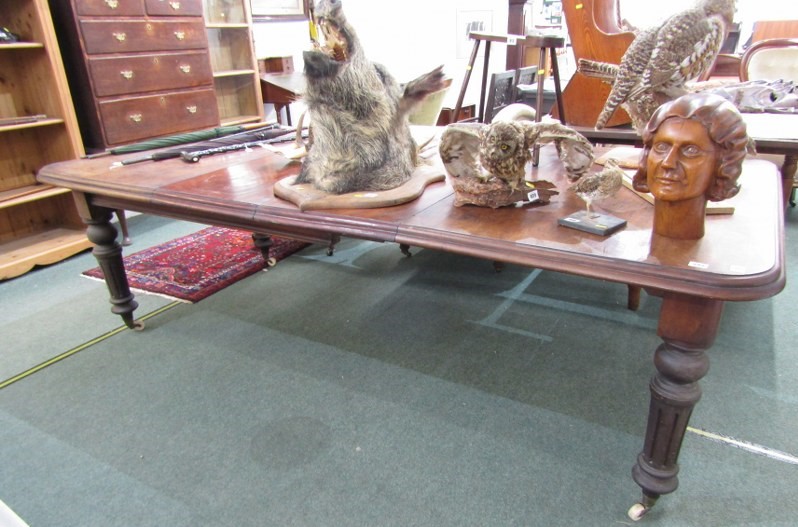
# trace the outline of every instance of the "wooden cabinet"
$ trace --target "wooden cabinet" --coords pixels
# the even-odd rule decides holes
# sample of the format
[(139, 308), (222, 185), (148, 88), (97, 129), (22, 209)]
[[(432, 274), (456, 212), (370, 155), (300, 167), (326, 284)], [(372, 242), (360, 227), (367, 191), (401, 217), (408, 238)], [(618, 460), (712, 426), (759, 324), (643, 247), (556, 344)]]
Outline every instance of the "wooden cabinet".
[(263, 108), (258, 67), (252, 39), (252, 21), (249, 0), (203, 0), (209, 50), (219, 114), (222, 124), (235, 124), (263, 119)]
[(3, 0), (2, 24), (20, 37), (19, 42), (0, 44), (0, 162), (0, 280), (23, 274), (38, 264), (50, 264), (90, 247), (70, 191), (37, 183), (35, 177), (37, 171), (46, 164), (78, 158), (84, 152), (47, 0)]
[(251, 29), (248, 0), (49, 0), (57, 21), (56, 27), (67, 64), (85, 148), (92, 152), (155, 137), (208, 128), (222, 124), (233, 124), (261, 120), (263, 115)]
[(69, 70), (69, 74), (85, 148), (91, 152), (155, 137), (212, 127), (220, 123), (215, 97), (201, 0), (49, 0), (57, 21), (56, 26)]

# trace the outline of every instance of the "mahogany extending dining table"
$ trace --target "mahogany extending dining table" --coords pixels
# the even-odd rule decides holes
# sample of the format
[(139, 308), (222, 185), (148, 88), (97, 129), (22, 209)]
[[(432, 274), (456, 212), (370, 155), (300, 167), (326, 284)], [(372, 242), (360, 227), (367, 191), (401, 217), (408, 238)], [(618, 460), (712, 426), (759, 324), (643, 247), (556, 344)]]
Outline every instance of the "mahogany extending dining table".
[(247, 229), (256, 234), (267, 252), (270, 234), (332, 245), (341, 236), (414, 246), (636, 286), (661, 299), (657, 334), (662, 342), (653, 353), (655, 368), (650, 383), (650, 407), (643, 446), (633, 466), (633, 476), (644, 496), (628, 513), (638, 520), (660, 496), (677, 490), (678, 456), (691, 413), (702, 394), (698, 382), (708, 372), (708, 351), (716, 337), (725, 302), (762, 299), (778, 294), (785, 285), (782, 189), (778, 167), (763, 160), (746, 160), (741, 178), (742, 190), (734, 199), (734, 214), (707, 216), (705, 237), (694, 242), (661, 238), (651, 234), (653, 206), (626, 188), (598, 205), (598, 209), (627, 220), (626, 228), (605, 237), (560, 226), (557, 220), (584, 208), (583, 202), (567, 188), (568, 184), (553, 145), (541, 147), (539, 166), (530, 169), (529, 180), (544, 179), (555, 184), (558, 192), (547, 205), (492, 209), (474, 206), (454, 206), (453, 190), (446, 180), (430, 184), (418, 199), (391, 207), (301, 211), (298, 207), (273, 195), (276, 181), (296, 174), (300, 165), (266, 149), (239, 151), (204, 158), (196, 164), (176, 159), (111, 167), (120, 157), (102, 157), (62, 162), (43, 167), (37, 176), (40, 182), (72, 189), (110, 292), (111, 309), (131, 328), (142, 327), (133, 317), (137, 304), (127, 282), (116, 228), (110, 223), (114, 209), (124, 209), (209, 224)]

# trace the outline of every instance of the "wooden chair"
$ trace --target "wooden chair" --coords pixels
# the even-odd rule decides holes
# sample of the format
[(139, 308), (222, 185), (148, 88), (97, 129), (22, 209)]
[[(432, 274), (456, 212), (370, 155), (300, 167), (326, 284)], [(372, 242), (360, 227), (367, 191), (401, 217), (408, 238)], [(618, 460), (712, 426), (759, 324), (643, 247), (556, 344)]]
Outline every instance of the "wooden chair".
[[(620, 64), (622, 57), (634, 39), (635, 34), (622, 28), (619, 10), (619, 0), (582, 0), (562, 2), (562, 6), (575, 59), (589, 59), (614, 64)], [(593, 127), (611, 90), (611, 86), (598, 79), (585, 76), (577, 71), (573, 76), (563, 91), (563, 103), (567, 113), (568, 124)], [(620, 108), (609, 122), (607, 126), (614, 126), (630, 123), (630, 117)], [(559, 117), (555, 108), (554, 117)]]
[[(745, 52), (741, 59), (739, 74), (741, 81), (756, 80), (788, 80), (798, 84), (798, 38), (771, 38), (754, 42)], [(785, 188), (784, 192), (790, 194), (789, 202), (792, 207), (796, 206), (796, 190), (798, 190), (798, 182), (795, 178), (798, 161), (798, 156), (792, 155), (786, 155), (782, 169), (784, 175), (792, 171), (793, 185), (791, 189)]]
[(538, 70), (538, 66), (529, 66), (516, 69), (515, 86), (515, 101), (518, 102), (522, 99), (522, 94), (518, 90), (518, 85), (531, 85), (535, 82)]
[(516, 90), (516, 70), (508, 70), (508, 71), (492, 74), (484, 113), (483, 123), (490, 123), (494, 115), (503, 108), (515, 102), (516, 98), (515, 94)]
[(739, 76), (741, 81), (756, 80), (776, 80), (780, 79), (793, 81), (798, 85), (798, 38), (774, 38), (757, 41), (745, 51), (740, 61)]

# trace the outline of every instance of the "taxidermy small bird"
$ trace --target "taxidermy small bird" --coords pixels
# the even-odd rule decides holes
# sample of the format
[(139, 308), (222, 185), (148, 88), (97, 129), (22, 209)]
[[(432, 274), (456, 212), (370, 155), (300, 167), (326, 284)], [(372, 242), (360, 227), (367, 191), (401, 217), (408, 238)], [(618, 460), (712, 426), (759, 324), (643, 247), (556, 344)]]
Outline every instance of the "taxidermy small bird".
[(613, 196), (621, 188), (624, 174), (616, 159), (608, 159), (605, 164), (604, 168), (600, 172), (584, 176), (569, 188), (581, 198), (585, 201), (588, 215), (591, 216), (591, 208), (592, 202), (607, 198)]
[(595, 125), (597, 129), (603, 128), (620, 105), (628, 101), (640, 101), (645, 107), (656, 106), (652, 99), (658, 99), (659, 104), (674, 99), (686, 93), (685, 84), (699, 77), (711, 67), (720, 50), (729, 28), (733, 22), (736, 0), (699, 0), (695, 7), (673, 15), (659, 26), (642, 31), (635, 38), (623, 56), (614, 79), (611, 92)]

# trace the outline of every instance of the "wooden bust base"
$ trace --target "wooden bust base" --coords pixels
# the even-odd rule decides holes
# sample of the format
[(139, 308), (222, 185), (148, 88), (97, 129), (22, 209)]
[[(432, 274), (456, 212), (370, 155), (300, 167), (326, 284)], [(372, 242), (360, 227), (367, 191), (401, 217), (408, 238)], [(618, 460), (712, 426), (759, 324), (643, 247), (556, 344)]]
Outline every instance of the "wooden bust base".
[(653, 230), (655, 234), (675, 239), (696, 240), (704, 237), (704, 223), (706, 211), (706, 199), (703, 195), (692, 199), (677, 201), (666, 201), (655, 198)]

